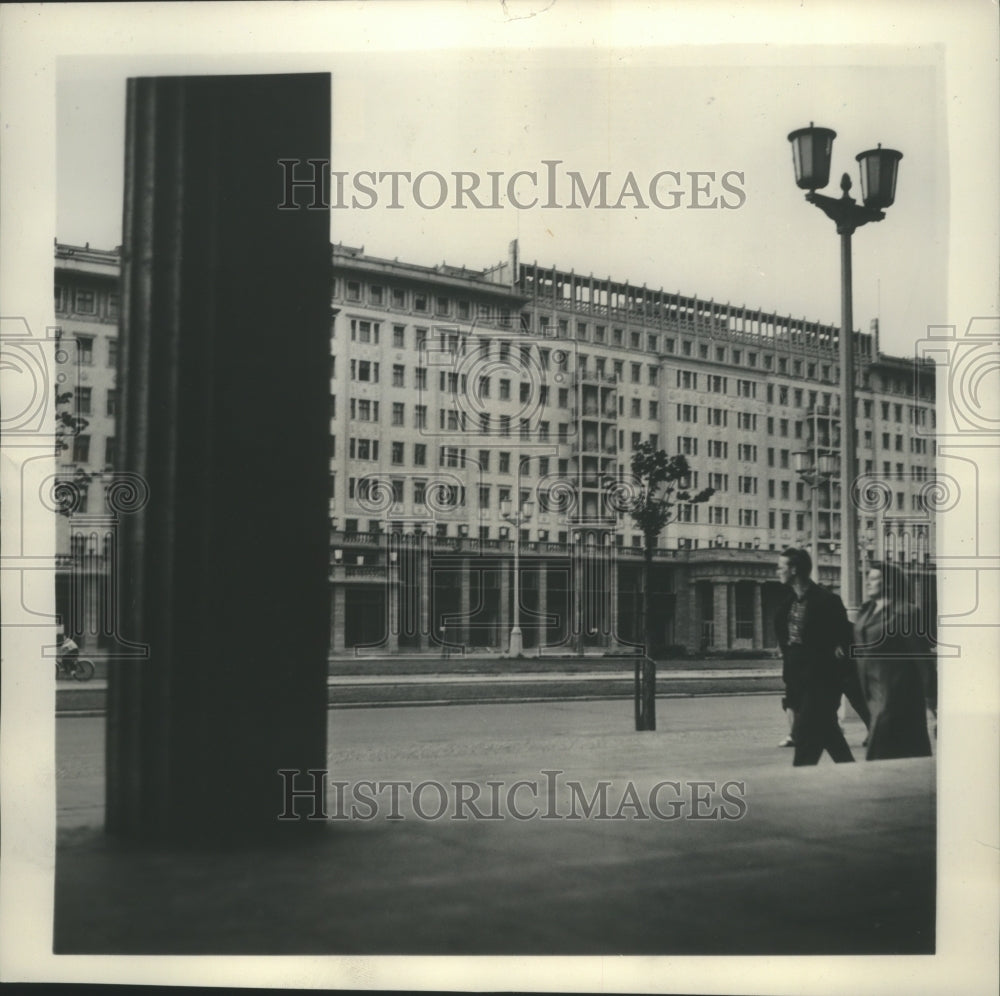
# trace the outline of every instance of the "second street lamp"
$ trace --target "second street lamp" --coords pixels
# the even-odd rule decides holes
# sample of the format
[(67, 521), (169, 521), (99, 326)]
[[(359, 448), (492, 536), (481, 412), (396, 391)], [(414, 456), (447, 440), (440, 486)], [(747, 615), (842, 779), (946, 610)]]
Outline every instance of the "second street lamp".
[(836, 133), (830, 129), (815, 127), (811, 122), (809, 127), (796, 130), (787, 135), (792, 147), (797, 186), (807, 191), (806, 200), (822, 210), (835, 224), (841, 239), (841, 326), (839, 340), (842, 397), (841, 468), (841, 597), (852, 618), (859, 606), (859, 590), (857, 564), (857, 532), (852, 491), (855, 477), (854, 394), (855, 376), (853, 322), (851, 236), (861, 225), (885, 219), (884, 210), (894, 203), (898, 164), (903, 154), (894, 150), (878, 148), (860, 153), (855, 157), (860, 169), (863, 204), (859, 204), (849, 195), (851, 180), (845, 172), (841, 180), (842, 197), (836, 199), (815, 192), (829, 183), (832, 146)]
[(533, 512), (533, 503), (529, 501), (523, 502), (516, 513), (512, 510), (511, 500), (503, 500), (501, 504), (501, 517), (514, 527), (514, 556), (513, 569), (514, 573), (513, 598), (513, 625), (510, 633), (508, 655), (512, 657), (521, 656), (523, 652), (523, 639), (520, 624), (520, 533), (521, 525), (531, 519)]
[(800, 451), (792, 454), (796, 473), (811, 488), (811, 552), (815, 582), (819, 582), (818, 490), (836, 476), (836, 459), (833, 453), (820, 452), (814, 464), (813, 455), (810, 451)]

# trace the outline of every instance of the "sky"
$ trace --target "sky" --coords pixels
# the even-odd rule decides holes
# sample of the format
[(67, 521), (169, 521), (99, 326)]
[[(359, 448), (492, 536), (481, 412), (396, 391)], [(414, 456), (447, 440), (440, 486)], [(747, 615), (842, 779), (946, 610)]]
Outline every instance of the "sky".
[[(830, 324), (840, 324), (840, 246), (833, 224), (795, 187), (788, 133), (811, 122), (837, 130), (828, 195), (839, 196), (839, 176), (848, 171), (861, 199), (855, 154), (879, 144), (902, 151), (896, 202), (883, 222), (863, 227), (854, 237), (854, 323), (862, 329), (879, 317), (882, 351), (909, 356), (928, 325), (945, 322), (948, 215), (948, 157), (941, 52), (927, 47), (810, 47), (604, 48), (358, 52), (269, 60), (77, 59), (62, 62), (57, 87), (57, 236), (60, 241), (108, 248), (120, 244), (125, 82), (127, 76), (200, 72), (327, 70), (333, 75), (332, 169), (346, 172), (346, 208), (331, 210), (331, 240), (364, 247), (371, 254), (429, 265), (444, 262), (481, 269), (505, 258), (509, 241), (518, 238), (522, 260)], [(515, 209), (504, 196), (502, 210), (454, 209), (454, 171), (474, 172), (489, 204), (490, 172), (503, 172), (501, 191), (516, 170), (545, 172), (544, 160), (559, 160), (559, 200), (569, 202), (567, 170), (579, 173), (588, 187), (606, 170), (610, 204), (632, 173), (647, 207), (626, 196), (620, 210), (547, 208)], [(449, 184), (449, 198), (441, 208), (421, 207), (403, 179), (398, 209), (391, 209), (389, 180), (377, 185), (378, 203), (367, 209), (351, 206), (353, 177), (361, 170), (440, 173)], [(666, 211), (652, 204), (647, 193), (653, 176), (666, 170), (681, 174), (680, 206)], [(706, 195), (693, 196), (691, 172), (715, 173)], [(424, 205), (437, 200), (438, 184), (432, 177), (420, 189)], [(520, 178), (514, 196), (531, 201), (530, 180)], [(673, 178), (664, 177), (656, 190), (667, 205)], [(728, 194), (719, 184), (726, 173), (743, 196)], [(734, 208), (694, 208), (717, 197)]]

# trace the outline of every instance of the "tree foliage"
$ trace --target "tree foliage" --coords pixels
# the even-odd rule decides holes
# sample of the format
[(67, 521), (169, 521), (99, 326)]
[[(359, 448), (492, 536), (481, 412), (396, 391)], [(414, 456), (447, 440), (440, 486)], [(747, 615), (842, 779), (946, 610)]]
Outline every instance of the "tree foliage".
[(629, 511), (630, 516), (644, 535), (646, 551), (651, 556), (660, 534), (666, 525), (674, 519), (677, 505), (683, 503), (699, 504), (707, 501), (714, 493), (714, 488), (707, 488), (693, 494), (690, 488), (690, 467), (684, 454), (669, 456), (664, 450), (658, 449), (648, 442), (643, 442), (633, 452), (631, 467), (637, 491)]
[[(77, 412), (73, 401), (74, 391), (60, 392), (57, 386), (55, 394), (55, 407), (56, 429), (55, 433), (57, 458), (73, 446), (73, 439), (84, 431), (89, 426), (89, 421)], [(75, 469), (71, 478), (66, 479), (66, 483), (74, 486), (81, 491), (85, 490), (93, 478), (93, 474), (78, 466)], [(74, 506), (74, 502), (66, 502), (57, 506), (58, 513), (69, 517)]]

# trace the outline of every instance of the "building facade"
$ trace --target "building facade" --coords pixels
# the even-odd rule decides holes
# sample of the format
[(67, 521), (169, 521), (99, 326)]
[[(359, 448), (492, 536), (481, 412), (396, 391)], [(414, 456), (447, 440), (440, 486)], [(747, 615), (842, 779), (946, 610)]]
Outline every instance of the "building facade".
[[(558, 653), (590, 647), (613, 651), (638, 644), (644, 538), (627, 515), (631, 454), (642, 441), (689, 459), (692, 489), (715, 488), (707, 504), (681, 504), (659, 540), (652, 571), (658, 643), (698, 651), (758, 650), (775, 645), (770, 619), (780, 590), (773, 578), (777, 552), (789, 545), (811, 546), (815, 513), (819, 581), (838, 588), (842, 492), (836, 477), (813, 487), (795, 468), (838, 453), (841, 427), (837, 328), (523, 263), (513, 242), (504, 261), (483, 271), (444, 265), (430, 267), (373, 257), (354, 247), (332, 246), (330, 382), (331, 651), (391, 651), (445, 646), (505, 651), (511, 626), (519, 622), (526, 648)], [(934, 367), (881, 354), (875, 324), (868, 334), (855, 333), (860, 559), (888, 557), (907, 568), (929, 592), (933, 568)], [(79, 467), (94, 475), (83, 507), (65, 518), (69, 533), (81, 513), (91, 514), (114, 448), (117, 253), (56, 246), (56, 307), (64, 341), (75, 340), (80, 410), (93, 421), (61, 458), (67, 477)], [(64, 554), (69, 572), (82, 553), (100, 559), (93, 529), (86, 541), (68, 536)]]

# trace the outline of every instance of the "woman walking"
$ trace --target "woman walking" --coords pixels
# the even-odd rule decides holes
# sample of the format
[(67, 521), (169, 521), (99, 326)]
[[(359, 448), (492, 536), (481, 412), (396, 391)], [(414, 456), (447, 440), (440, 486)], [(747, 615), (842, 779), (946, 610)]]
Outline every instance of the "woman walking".
[(860, 682), (870, 713), (869, 737), (866, 758), (870, 760), (931, 756), (931, 749), (927, 726), (924, 672), (928, 663), (929, 649), (918, 633), (916, 608), (907, 600), (903, 573), (891, 565), (875, 565), (868, 572), (866, 585), (868, 598), (859, 611), (854, 626), (854, 657), (857, 662)]

